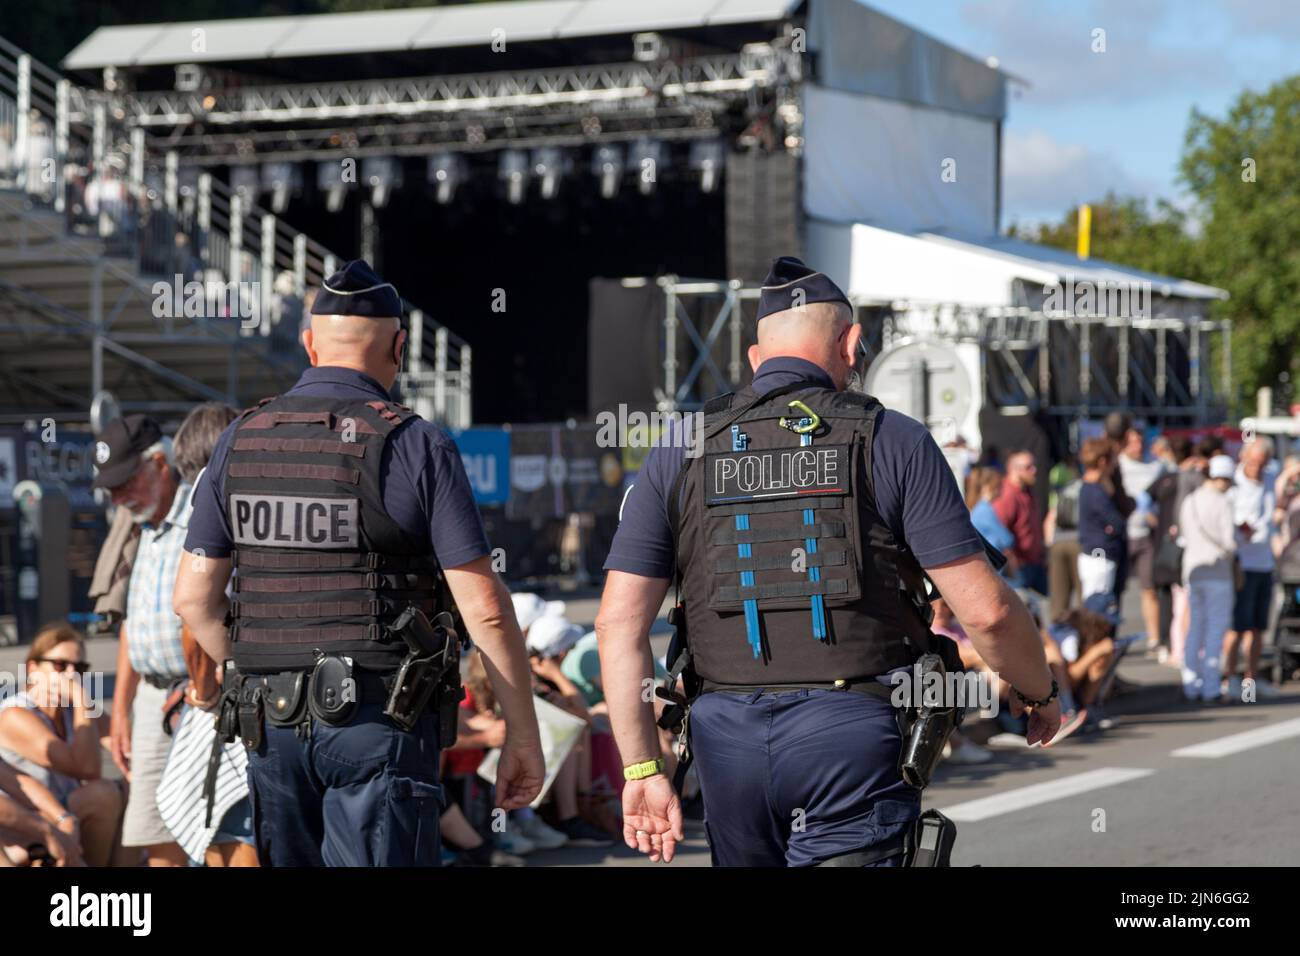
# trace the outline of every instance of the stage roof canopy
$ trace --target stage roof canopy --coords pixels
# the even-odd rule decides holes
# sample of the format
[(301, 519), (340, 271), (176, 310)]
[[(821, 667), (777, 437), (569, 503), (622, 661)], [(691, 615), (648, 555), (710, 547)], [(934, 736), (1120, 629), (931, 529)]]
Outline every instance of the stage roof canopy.
[(808, 259), (842, 285), (857, 301), (907, 300), (977, 306), (1016, 306), (1015, 283), (1045, 287), (1068, 281), (1092, 283), (1096, 288), (1147, 286), (1152, 295), (1199, 302), (1228, 298), (1227, 291), (1188, 280), (1155, 274), (1094, 258), (1082, 259), (1064, 250), (1001, 235), (957, 236), (931, 232), (901, 232), (862, 223), (834, 223), (812, 219), (808, 224)]
[[(430, 8), (288, 17), (266, 17), (181, 23), (100, 27), (63, 59), (63, 67), (71, 70), (318, 56), (355, 53), (429, 49), (490, 43), (496, 29), (504, 30), (506, 43), (780, 21), (792, 13), (803, 0), (659, 0), (645, 5), (624, 0), (527, 0)], [(195, 51), (196, 29), (204, 29), (202, 49)]]

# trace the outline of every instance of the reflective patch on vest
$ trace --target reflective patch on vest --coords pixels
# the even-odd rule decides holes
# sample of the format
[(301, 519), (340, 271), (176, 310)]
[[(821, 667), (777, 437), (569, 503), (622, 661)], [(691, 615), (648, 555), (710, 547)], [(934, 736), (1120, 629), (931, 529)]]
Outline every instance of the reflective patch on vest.
[(354, 498), (349, 499), (245, 494), (232, 494), (230, 498), (230, 512), (234, 543), (238, 545), (324, 549), (331, 548), (357, 549), (359, 541), (359, 501)]
[(710, 454), (706, 459), (706, 503), (711, 505), (773, 498), (821, 495), (846, 495), (850, 493), (849, 445), (823, 445)]

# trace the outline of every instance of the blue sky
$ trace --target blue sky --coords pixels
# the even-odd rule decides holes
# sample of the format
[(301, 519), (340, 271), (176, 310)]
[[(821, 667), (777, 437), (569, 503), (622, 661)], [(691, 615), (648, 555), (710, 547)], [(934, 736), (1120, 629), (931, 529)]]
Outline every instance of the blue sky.
[[(1003, 140), (1003, 229), (1013, 221), (1057, 220), (1071, 204), (1103, 196), (1107, 191), (1187, 202), (1177, 169), (1191, 110), (1222, 116), (1243, 88), (1262, 90), (1280, 78), (1300, 71), (1300, 0), (866, 0), (867, 4), (976, 57), (996, 56), (1004, 69), (1028, 81), (1029, 88), (1013, 86)], [(1093, 30), (1105, 29), (1106, 52), (1092, 53)]]

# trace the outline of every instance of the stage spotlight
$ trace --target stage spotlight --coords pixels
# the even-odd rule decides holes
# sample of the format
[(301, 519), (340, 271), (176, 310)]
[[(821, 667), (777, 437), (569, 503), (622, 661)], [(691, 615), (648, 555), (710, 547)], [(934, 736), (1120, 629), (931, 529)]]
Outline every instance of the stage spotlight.
[[(203, 170), (196, 166), (180, 166), (177, 172), (177, 180), (178, 196), (185, 197), (197, 195), (199, 178)], [(160, 173), (160, 183), (163, 181)], [(160, 184), (160, 192), (162, 187)]]
[(326, 195), (326, 209), (331, 212), (338, 212), (343, 206), (345, 194), (351, 183), (344, 181), (341, 163), (336, 161), (322, 161), (317, 164), (317, 175), (316, 180), (318, 189)]
[(371, 201), (374, 208), (383, 208), (386, 204), (391, 190), (402, 186), (402, 169), (400, 161), (393, 157), (367, 157), (362, 160), (361, 175), (362, 183), (371, 187)]
[(593, 154), (592, 167), (593, 174), (599, 178), (601, 196), (606, 199), (612, 198), (616, 194), (624, 169), (624, 153), (622, 147), (617, 145), (603, 145), (596, 148)]
[(297, 165), (289, 162), (273, 162), (263, 165), (261, 172), (261, 183), (263, 191), (271, 193), (271, 210), (278, 215), (283, 213), (287, 206), (290, 196), (298, 194), (301, 190), (301, 173)]
[(499, 176), (506, 184), (508, 201), (512, 204), (518, 204), (523, 201), (527, 184), (528, 168), (528, 158), (522, 150), (509, 149), (502, 152), (499, 161)]
[(629, 155), (632, 167), (637, 179), (639, 191), (644, 195), (648, 195), (655, 189), (660, 172), (665, 166), (666, 151), (662, 142), (642, 138), (634, 142)]
[(260, 179), (258, 167), (250, 165), (236, 165), (231, 167), (230, 174), (230, 184), (232, 191), (239, 194), (245, 203), (256, 203), (260, 186)]
[(532, 173), (540, 180), (540, 193), (543, 199), (553, 199), (557, 193), (559, 180), (570, 169), (569, 156), (557, 148), (549, 147), (533, 150), (531, 158)]
[(438, 153), (429, 157), (427, 167), (428, 182), (435, 186), (436, 201), (440, 204), (449, 204), (454, 197), (455, 192), (464, 177), (465, 166), (463, 157), (456, 153)]
[(717, 184), (724, 160), (722, 144), (719, 140), (704, 140), (693, 142), (690, 147), (689, 164), (690, 168), (699, 173), (701, 189), (706, 193), (713, 192)]

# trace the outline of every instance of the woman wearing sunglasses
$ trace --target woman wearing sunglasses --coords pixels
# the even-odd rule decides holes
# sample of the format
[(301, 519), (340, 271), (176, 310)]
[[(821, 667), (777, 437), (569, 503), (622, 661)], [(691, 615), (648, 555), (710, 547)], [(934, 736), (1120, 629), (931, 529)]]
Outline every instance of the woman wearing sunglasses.
[(51, 790), (64, 809), (56, 820), (49, 821), (80, 844), (81, 854), (89, 866), (128, 863), (119, 845), (121, 821), (126, 797), (116, 782), (102, 778), (101, 738), (105, 733), (81, 678), (89, 671), (82, 635), (65, 623), (46, 626), (36, 637), (27, 655), (27, 689), (0, 701), (0, 760)]

